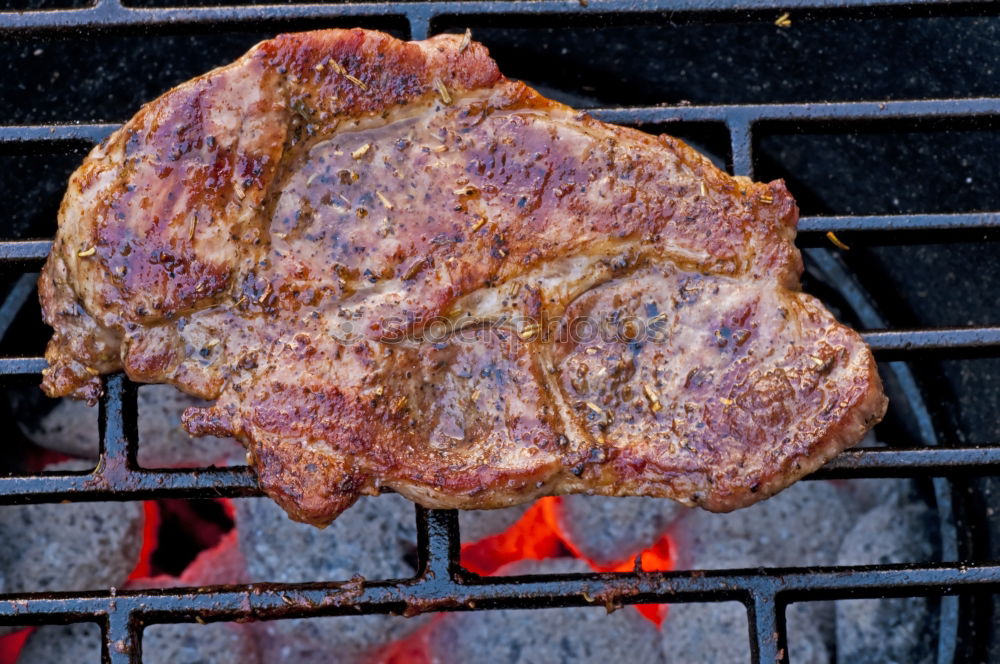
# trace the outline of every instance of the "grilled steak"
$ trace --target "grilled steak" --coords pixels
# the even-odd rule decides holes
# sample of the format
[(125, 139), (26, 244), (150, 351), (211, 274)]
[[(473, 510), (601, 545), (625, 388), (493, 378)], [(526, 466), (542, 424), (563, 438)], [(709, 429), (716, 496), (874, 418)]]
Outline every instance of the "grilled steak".
[(39, 284), (45, 319), (54, 329), (42, 388), (50, 395), (97, 400), (103, 374), (124, 369), (134, 381), (169, 383), (216, 404), (184, 413), (189, 432), (240, 438), (265, 488), (294, 518), (322, 526), (360, 496), (387, 486), (429, 507), (493, 508), (560, 493), (661, 496), (714, 510), (734, 509), (773, 494), (860, 440), (887, 408), (872, 355), (856, 333), (837, 323), (816, 299), (799, 291), (801, 258), (793, 244), (798, 210), (782, 181), (762, 184), (725, 174), (679, 140), (604, 124), (502, 76), (483, 46), (450, 34), (407, 44), (379, 32), (332, 30), (280, 36), (256, 47), (236, 62), (187, 82), (147, 105), (91, 153), (72, 178), (59, 215), (59, 231)]

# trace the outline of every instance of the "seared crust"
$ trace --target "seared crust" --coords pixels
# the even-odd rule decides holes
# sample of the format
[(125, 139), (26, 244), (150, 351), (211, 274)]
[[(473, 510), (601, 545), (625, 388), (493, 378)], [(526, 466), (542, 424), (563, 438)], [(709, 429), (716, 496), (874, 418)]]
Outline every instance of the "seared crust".
[(97, 400), (101, 374), (123, 369), (135, 380), (168, 383), (217, 403), (184, 415), (191, 433), (238, 436), (246, 445), (265, 489), (297, 519), (325, 525), (362, 494), (388, 486), (430, 507), (495, 508), (558, 492), (661, 496), (727, 511), (773, 494), (856, 442), (884, 414), (886, 403), (872, 356), (857, 334), (837, 323), (815, 299), (797, 291), (802, 259), (793, 244), (798, 210), (781, 181), (763, 184), (730, 177), (678, 140), (597, 122), (502, 76), (482, 46), (446, 35), (407, 44), (379, 32), (330, 30), (277, 37), (259, 45), (235, 63), (188, 82), (149, 104), (93, 152), (73, 176), (60, 213), (59, 232), (39, 283), (45, 319), (54, 329), (43, 388), (50, 395)]

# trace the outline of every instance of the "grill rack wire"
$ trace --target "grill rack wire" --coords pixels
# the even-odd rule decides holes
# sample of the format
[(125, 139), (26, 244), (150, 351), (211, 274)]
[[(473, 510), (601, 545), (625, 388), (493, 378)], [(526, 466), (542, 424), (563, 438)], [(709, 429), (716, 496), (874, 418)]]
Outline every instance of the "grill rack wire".
[[(156, 590), (0, 595), (0, 625), (96, 621), (103, 627), (102, 662), (109, 664), (141, 663), (141, 628), (159, 622), (214, 621), (452, 610), (523, 608), (701, 601), (740, 601), (747, 609), (752, 663), (788, 662), (784, 611), (791, 601), (947, 595), (1000, 590), (1000, 564), (956, 562), (848, 567), (522, 576), (481, 578), (460, 567), (457, 511), (416, 508), (419, 568), (413, 578), (300, 584), (257, 584)], [(143, 27), (275, 25), (301, 20), (401, 20), (408, 24), (411, 39), (426, 38), (436, 20), (486, 16), (649, 15), (684, 12), (766, 11), (877, 8), (896, 11), (919, 5), (947, 4), (936, 0), (788, 0), (767, 8), (752, 0), (467, 0), (142, 9), (122, 5), (120, 0), (99, 0), (88, 8), (0, 13), (0, 34), (94, 32)], [(151, 471), (137, 466), (137, 387), (121, 375), (107, 376), (100, 406), (100, 459), (94, 472), (0, 477), (0, 504), (77, 501), (254, 496), (260, 493), (254, 473), (246, 467)], [(1000, 117), (1000, 97), (908, 101), (605, 108), (589, 110), (601, 120), (632, 125), (695, 122), (723, 123), (729, 131), (733, 173), (752, 176), (754, 130), (758, 123), (776, 121), (804, 122)], [(848, 450), (810, 478), (923, 477), (1000, 474), (1000, 446), (941, 447), (922, 446)], [(1000, 212), (987, 213), (814, 217), (800, 220), (800, 244), (817, 245), (825, 232), (916, 234), (1000, 228)], [(876, 331), (863, 334), (880, 359), (911, 359), (922, 354), (995, 355), (1000, 347), (1000, 325), (963, 328)], [(57, 124), (29, 126), (0, 126), (0, 146), (40, 147), (71, 142), (97, 143), (117, 127), (109, 124)], [(0, 241), (0, 266), (33, 270), (49, 253), (48, 240)], [(0, 357), (0, 378), (36, 377), (47, 364), (41, 357)]]

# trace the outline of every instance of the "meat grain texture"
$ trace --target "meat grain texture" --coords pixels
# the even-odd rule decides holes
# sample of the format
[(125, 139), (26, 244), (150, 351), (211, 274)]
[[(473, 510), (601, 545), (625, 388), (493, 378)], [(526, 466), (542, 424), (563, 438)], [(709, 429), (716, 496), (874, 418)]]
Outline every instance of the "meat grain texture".
[(600, 122), (502, 76), (483, 46), (449, 34), (409, 44), (370, 30), (330, 30), (280, 36), (260, 44), (236, 62), (181, 85), (149, 104), (93, 151), (72, 177), (60, 211), (59, 231), (39, 284), (45, 319), (54, 329), (42, 388), (49, 394), (97, 401), (103, 374), (123, 370), (135, 381), (168, 383), (215, 404), (186, 411), (183, 423), (192, 434), (238, 437), (246, 446), (264, 488), (294, 519), (326, 525), (359, 497), (389, 487), (429, 507), (496, 508), (563, 493), (660, 496), (718, 511), (739, 508), (773, 494), (855, 443), (884, 413), (886, 402), (871, 353), (856, 333), (837, 323), (816, 299), (799, 291), (800, 255), (794, 244), (798, 208), (781, 181), (763, 184), (725, 174), (681, 141)]

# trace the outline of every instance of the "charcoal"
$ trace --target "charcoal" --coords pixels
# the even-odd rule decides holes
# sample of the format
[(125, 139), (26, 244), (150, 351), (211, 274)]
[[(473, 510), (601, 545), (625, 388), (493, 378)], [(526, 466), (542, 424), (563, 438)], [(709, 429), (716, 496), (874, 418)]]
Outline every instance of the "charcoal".
[(633, 558), (636, 554), (652, 545), (677, 518), (687, 510), (678, 503), (668, 500), (639, 497), (614, 498), (582, 495), (563, 496), (560, 514), (560, 527), (577, 549), (590, 560), (602, 565), (617, 563)]
[[(142, 504), (133, 502), (83, 502), (79, 503), (0, 506), (0, 594), (30, 592), (91, 590), (123, 585), (137, 563), (142, 544), (144, 517)], [(79, 460), (68, 460), (45, 467), (48, 471), (89, 469), (93, 464)], [(0, 626), (0, 635), (16, 631), (17, 626)]]
[(296, 582), (348, 580), (357, 575), (374, 578), (406, 578), (414, 573), (412, 563), (416, 545), (416, 530), (413, 504), (398, 495), (389, 495), (362, 498), (328, 527), (323, 529), (292, 521), (273, 501), (265, 498), (235, 499), (240, 545), (251, 581)]
[(159, 588), (170, 588), (214, 585), (243, 584), (248, 582), (243, 557), (239, 549), (236, 530), (224, 534), (215, 546), (199, 552), (183, 571), (179, 577), (167, 574), (148, 576), (132, 579), (127, 582), (126, 588), (144, 590)]
[[(143, 511), (139, 503), (87, 502), (83, 503), (0, 506), (0, 594), (58, 590), (69, 591), (100, 589), (123, 585), (137, 562), (142, 543)], [(14, 626), (0, 626), (0, 636), (20, 629)]]
[(247, 583), (247, 575), (245, 561), (239, 548), (238, 533), (234, 530), (222, 536), (215, 546), (199, 553), (183, 572), (179, 580), (185, 585), (219, 585), (243, 583)]
[(498, 534), (505, 531), (515, 524), (529, 508), (529, 503), (506, 508), (491, 510), (467, 510), (459, 512), (460, 529), (462, 543), (476, 542), (488, 536)]
[[(605, 664), (616, 661), (655, 664), (663, 661), (660, 645), (660, 634), (654, 625), (633, 608), (627, 607), (610, 614), (601, 606), (594, 607), (533, 610), (504, 610), (445, 614), (433, 628), (430, 637), (431, 649), (438, 664), (512, 664), (526, 662), (544, 662), (548, 664)], [(541, 561), (522, 561), (503, 568), (503, 574), (525, 574), (590, 572), (589, 567), (582, 561), (570, 559), (556, 559)]]
[(204, 437), (196, 438), (191, 436), (182, 428), (180, 418), (184, 410), (190, 406), (207, 405), (205, 401), (187, 395), (169, 385), (146, 385), (138, 389), (138, 407), (140, 415), (138, 422), (139, 434), (138, 461), (141, 466), (149, 468), (164, 467), (199, 467), (213, 464), (223, 465), (224, 461), (234, 456), (245, 460), (245, 452), (241, 444), (231, 438)]
[[(371, 578), (403, 578), (412, 576), (416, 540), (414, 510), (410, 502), (396, 494), (371, 498), (363, 498), (325, 530), (290, 521), (284, 512), (268, 499), (236, 499), (238, 534), (250, 581), (294, 582), (348, 580), (359, 575)], [(423, 623), (426, 619), (371, 615), (285, 620), (253, 624), (264, 661), (270, 663), (308, 664), (333, 661), (349, 663), (365, 661), (373, 650), (404, 636)]]
[[(65, 398), (59, 400), (49, 412), (36, 421), (24, 421), (18, 416), (16, 421), (23, 434), (38, 445), (73, 456), (83, 458), (96, 459), (98, 454), (98, 409), (89, 407), (83, 402)], [(23, 412), (18, 394), (11, 394), (15, 415)]]
[(250, 624), (256, 636), (262, 663), (275, 664), (366, 664), (373, 660), (373, 654), (391, 641), (405, 637), (420, 625), (425, 623), (426, 618), (410, 618), (376, 615), (363, 615), (270, 621)]
[[(232, 664), (256, 664), (260, 661), (255, 640), (249, 626), (237, 623), (213, 623), (205, 625), (193, 623), (151, 625), (142, 631), (143, 664)], [(18, 664), (55, 664), (100, 662), (101, 630), (95, 623), (75, 623), (67, 625), (46, 625), (35, 630), (27, 641), (18, 659)]]
[(833, 482), (808, 481), (795, 484), (772, 498), (749, 507), (726, 514), (716, 514), (701, 510), (689, 510), (678, 522), (672, 533), (678, 546), (680, 568), (710, 569), (764, 565), (769, 566), (808, 566), (833, 565), (840, 542), (851, 524), (851, 516), (842, 498), (841, 491)]
[(666, 663), (676, 663), (749, 664), (750, 652), (746, 609), (742, 604), (731, 602), (717, 603), (672, 604), (662, 628), (662, 644), (663, 658)]
[(211, 623), (203, 625), (196, 623), (153, 624), (144, 630), (142, 636), (143, 664), (256, 664), (262, 661), (258, 655), (256, 642), (251, 628), (248, 624), (232, 623)]
[(101, 645), (102, 637), (100, 627), (94, 623), (74, 623), (66, 625), (46, 625), (39, 627), (29, 636), (17, 660), (17, 664), (83, 664), (101, 661)]
[[(747, 664), (750, 660), (749, 634), (746, 608), (741, 604), (734, 602), (673, 604), (663, 625), (662, 638), (663, 653), (667, 663), (689, 664), (695, 661), (716, 664)], [(796, 664), (830, 664), (829, 654), (815, 623), (810, 620), (799, 620), (795, 625), (789, 616), (789, 651), (790, 661)], [(795, 615), (805, 617), (801, 611), (796, 611)]]
[[(0, 507), (0, 593), (42, 592), (55, 590), (68, 591), (99, 589), (122, 585), (137, 563), (141, 547), (144, 516), (142, 505), (136, 502), (80, 502), (64, 504), (43, 504)], [(54, 464), (46, 470), (79, 469), (81, 461)]]
[[(745, 509), (726, 514), (715, 514), (700, 510), (687, 511), (670, 531), (679, 552), (678, 567), (684, 569), (714, 569), (789, 566), (824, 566), (834, 564), (837, 550), (852, 521), (852, 511), (848, 507), (851, 497), (833, 482), (809, 481), (796, 484), (772, 498)], [(829, 647), (834, 638), (834, 610), (831, 602), (810, 602), (792, 604), (785, 613), (790, 637), (790, 651), (797, 652), (796, 661), (823, 663), (829, 661)]]
[(832, 662), (833, 641), (835, 637), (834, 622), (834, 602), (802, 602), (789, 605), (785, 610), (787, 643), (790, 661), (796, 664), (828, 664)]
[[(838, 664), (924, 664), (933, 661), (933, 636), (935, 632), (930, 599), (919, 597), (876, 600), (843, 600), (836, 602), (836, 629), (838, 645)], [(924, 503), (909, 500), (906, 494), (899, 492), (896, 499), (876, 507), (861, 518), (845, 536), (836, 561), (838, 565), (883, 564), (911, 562), (926, 562), (933, 559), (934, 551), (926, 535), (933, 526), (933, 513)]]
[[(181, 428), (180, 417), (185, 408), (194, 405), (205, 405), (203, 401), (187, 395), (168, 385), (145, 385), (138, 388), (139, 430), (138, 462), (142, 467), (199, 467), (219, 463), (232, 457), (243, 458), (243, 447), (236, 440), (210, 437), (193, 438)], [(20, 423), (24, 432), (35, 444), (78, 457), (95, 459), (98, 453), (97, 408), (90, 408), (84, 402), (63, 399), (36, 424)]]

